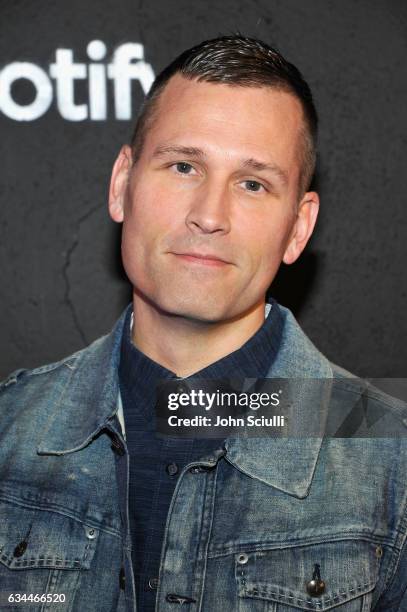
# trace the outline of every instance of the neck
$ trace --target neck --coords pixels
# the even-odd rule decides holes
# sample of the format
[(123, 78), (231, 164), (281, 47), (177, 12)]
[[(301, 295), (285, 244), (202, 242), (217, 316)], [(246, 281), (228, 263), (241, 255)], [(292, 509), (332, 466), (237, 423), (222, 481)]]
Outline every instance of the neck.
[(139, 295), (133, 294), (134, 323), (132, 337), (134, 344), (147, 356), (164, 367), (174, 372), (180, 377), (187, 377), (200, 370), (240, 348), (248, 339), (254, 335), (264, 322), (264, 300), (253, 306), (247, 311), (233, 318), (216, 322), (206, 322), (167, 313), (159, 309)]

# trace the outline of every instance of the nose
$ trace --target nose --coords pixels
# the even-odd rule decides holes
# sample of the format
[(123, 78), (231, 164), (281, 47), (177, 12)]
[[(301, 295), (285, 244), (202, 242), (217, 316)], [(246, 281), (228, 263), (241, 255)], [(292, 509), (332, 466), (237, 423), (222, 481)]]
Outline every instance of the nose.
[(201, 186), (201, 189), (193, 194), (193, 199), (185, 220), (187, 226), (193, 233), (200, 234), (215, 234), (213, 233), (225, 234), (230, 231), (230, 194), (228, 194), (228, 186), (219, 182), (215, 183), (214, 180), (211, 184), (207, 183)]

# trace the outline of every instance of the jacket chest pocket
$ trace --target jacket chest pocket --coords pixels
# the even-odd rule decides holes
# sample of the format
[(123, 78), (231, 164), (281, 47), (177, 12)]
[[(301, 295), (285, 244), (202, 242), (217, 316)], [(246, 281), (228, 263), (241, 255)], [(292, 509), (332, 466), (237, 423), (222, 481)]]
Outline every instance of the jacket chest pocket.
[(366, 541), (345, 540), (340, 541), (253, 552), (248, 551), (237, 554), (235, 558), (235, 574), (238, 592), (239, 612), (294, 612), (299, 610), (308, 611), (367, 612), (371, 610), (372, 593), (378, 578), (379, 565), (382, 554), (382, 548)]
[(75, 595), (83, 570), (89, 570), (98, 539), (98, 530), (60, 513), (23, 507), (14, 504), (0, 503), (0, 611), (4, 611), (22, 609), (26, 612), (36, 612), (56, 609), (63, 612), (72, 610)]

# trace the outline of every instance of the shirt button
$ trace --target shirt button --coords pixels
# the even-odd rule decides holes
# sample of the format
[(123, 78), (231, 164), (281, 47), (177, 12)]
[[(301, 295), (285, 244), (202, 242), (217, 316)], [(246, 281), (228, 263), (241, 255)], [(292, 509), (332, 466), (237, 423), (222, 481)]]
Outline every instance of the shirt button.
[(158, 578), (149, 578), (148, 583), (148, 588), (151, 590), (156, 590), (158, 587)]
[(177, 386), (177, 391), (179, 394), (188, 393), (189, 393), (190, 389), (188, 387), (185, 383), (180, 382)]
[(177, 474), (179, 470), (178, 465), (174, 462), (170, 463), (166, 466), (166, 472), (169, 474), (167, 475), (173, 476)]

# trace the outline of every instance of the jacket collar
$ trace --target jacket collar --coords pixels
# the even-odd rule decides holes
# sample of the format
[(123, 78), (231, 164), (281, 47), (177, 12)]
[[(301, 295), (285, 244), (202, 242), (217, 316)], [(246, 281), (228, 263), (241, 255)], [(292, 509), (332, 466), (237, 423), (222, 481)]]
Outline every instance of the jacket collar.
[[(127, 308), (109, 335), (102, 337), (88, 347), (60, 364), (70, 369), (70, 378), (56, 376), (57, 408), (51, 416), (37, 451), (40, 454), (62, 455), (79, 450), (91, 442), (92, 438), (105, 428), (112, 428), (112, 422), (118, 410), (119, 383), (118, 370), (122, 332), (127, 312)], [(304, 438), (300, 441), (292, 438), (262, 438), (236, 437), (225, 441), (226, 459), (239, 470), (297, 498), (307, 497), (315, 470), (323, 437)], [(329, 361), (317, 350), (302, 330), (289, 310), (279, 305), (284, 322), (279, 350), (267, 377), (274, 378), (313, 378), (330, 379), (334, 376)], [(323, 403), (312, 395), (311, 387), (307, 386), (301, 400), (301, 412), (319, 411), (322, 426), (325, 412)], [(64, 378), (64, 384), (58, 381)]]
[[(304, 384), (301, 395), (301, 403), (298, 407), (298, 415), (306, 418), (307, 413), (316, 411), (321, 427), (321, 437), (287, 438), (265, 438), (241, 437), (228, 439), (225, 444), (227, 460), (241, 471), (295, 497), (303, 498), (308, 495), (323, 440), (323, 432), (327, 416), (326, 403), (329, 397), (330, 385), (324, 388), (327, 394), (322, 401), (317, 386)], [(267, 376), (271, 378), (312, 379), (333, 379), (333, 373), (330, 363), (315, 347), (299, 326), (291, 312), (286, 308), (279, 306), (284, 318), (283, 332), (278, 354)]]
[[(63, 361), (49, 374), (54, 376), (55, 394), (58, 400), (47, 425), (37, 450), (38, 454), (47, 454), (62, 455), (82, 449), (101, 431), (106, 428), (112, 429), (112, 422), (118, 410), (119, 381), (118, 370), (121, 340), (127, 308), (119, 319), (109, 335), (101, 337), (86, 348)], [(59, 375), (60, 368), (68, 366), (71, 372), (69, 379)]]

